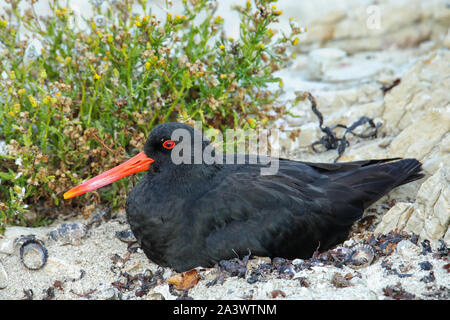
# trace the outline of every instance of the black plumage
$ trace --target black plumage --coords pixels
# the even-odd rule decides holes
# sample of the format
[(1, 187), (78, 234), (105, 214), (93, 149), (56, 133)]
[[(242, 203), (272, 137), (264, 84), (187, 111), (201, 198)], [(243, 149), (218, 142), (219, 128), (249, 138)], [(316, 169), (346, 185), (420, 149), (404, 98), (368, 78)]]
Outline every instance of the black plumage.
[[(178, 128), (188, 129), (193, 134), (193, 128), (177, 123), (167, 123), (155, 127), (150, 134), (144, 149), (146, 155), (154, 160), (147, 173), (130, 193), (126, 204), (127, 218), (133, 232), (148, 258), (159, 265), (171, 267), (180, 272), (199, 266), (210, 267), (221, 260), (246, 255), (250, 251), (253, 255), (290, 258), (309, 258), (318, 246), (322, 251), (342, 242), (347, 238), (351, 225), (362, 216), (364, 210), (395, 187), (423, 177), (420, 162), (414, 159), (391, 159), (360, 161), (336, 164), (303, 162), (280, 159), (278, 172), (274, 175), (260, 175), (261, 165), (253, 164), (185, 164), (175, 165), (171, 160), (171, 151), (162, 147), (163, 142), (171, 139), (172, 131)], [(203, 149), (210, 141), (204, 140)]]

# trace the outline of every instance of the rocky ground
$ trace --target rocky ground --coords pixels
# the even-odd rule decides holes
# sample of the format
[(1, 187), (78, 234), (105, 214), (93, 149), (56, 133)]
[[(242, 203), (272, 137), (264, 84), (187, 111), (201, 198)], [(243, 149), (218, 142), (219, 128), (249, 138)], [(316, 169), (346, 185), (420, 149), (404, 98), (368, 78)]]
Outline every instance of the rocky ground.
[[(339, 155), (335, 149), (317, 153), (312, 151), (310, 144), (323, 136), (308, 99), (299, 99), (308, 91), (314, 96), (326, 127), (341, 124), (348, 126), (364, 116), (371, 118), (378, 127), (376, 137), (367, 139), (347, 134), (348, 146), (339, 161), (394, 157), (413, 157), (422, 161), (426, 177), (395, 190), (367, 210), (364, 219), (355, 225), (348, 240), (333, 250), (315, 255), (309, 260), (296, 259), (291, 261), (261, 257), (223, 262), (215, 268), (196, 270), (180, 278), (172, 269), (159, 267), (148, 260), (140, 249), (119, 239), (115, 234), (128, 228), (124, 212), (107, 213), (100, 210), (88, 220), (74, 219), (56, 221), (47, 228), (9, 227), (0, 239), (0, 299), (269, 299), (449, 299), (450, 280), (448, 254), (450, 211), (449, 171), (450, 121), (450, 9), (445, 1), (395, 1), (384, 0), (373, 6), (371, 1), (349, 1), (323, 6), (318, 10), (309, 3), (293, 6), (294, 2), (280, 1), (280, 7), (308, 27), (295, 61), (286, 71), (280, 71), (291, 116), (279, 120), (275, 126), (282, 129), (280, 144), (283, 156), (306, 161), (332, 161)], [(20, 257), (20, 246), (26, 246), (29, 233), (42, 240), (48, 257), (43, 269), (31, 270), (24, 266), (39, 267), (43, 251), (36, 244)], [(345, 130), (335, 129), (336, 135), (341, 138)], [(376, 15), (377, 11), (381, 14), (378, 29)], [(361, 133), (363, 127), (358, 127), (354, 132)]]

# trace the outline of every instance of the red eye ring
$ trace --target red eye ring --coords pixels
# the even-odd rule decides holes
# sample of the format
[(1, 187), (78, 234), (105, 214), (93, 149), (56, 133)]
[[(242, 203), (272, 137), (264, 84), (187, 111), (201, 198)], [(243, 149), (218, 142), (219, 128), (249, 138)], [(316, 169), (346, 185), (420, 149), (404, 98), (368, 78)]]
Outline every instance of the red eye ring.
[(175, 142), (171, 140), (167, 140), (163, 142), (162, 146), (167, 149), (169, 149), (169, 150), (174, 148), (175, 146)]

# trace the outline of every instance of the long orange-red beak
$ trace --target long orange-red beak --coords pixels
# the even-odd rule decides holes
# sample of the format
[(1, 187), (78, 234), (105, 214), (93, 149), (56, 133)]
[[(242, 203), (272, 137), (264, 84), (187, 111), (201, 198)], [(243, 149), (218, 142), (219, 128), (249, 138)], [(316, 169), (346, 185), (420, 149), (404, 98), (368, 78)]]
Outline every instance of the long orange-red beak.
[(78, 186), (73, 188), (64, 194), (64, 199), (68, 199), (102, 187), (127, 176), (139, 172), (148, 170), (150, 164), (155, 161), (145, 155), (144, 150), (138, 154), (122, 164), (99, 175), (85, 182)]

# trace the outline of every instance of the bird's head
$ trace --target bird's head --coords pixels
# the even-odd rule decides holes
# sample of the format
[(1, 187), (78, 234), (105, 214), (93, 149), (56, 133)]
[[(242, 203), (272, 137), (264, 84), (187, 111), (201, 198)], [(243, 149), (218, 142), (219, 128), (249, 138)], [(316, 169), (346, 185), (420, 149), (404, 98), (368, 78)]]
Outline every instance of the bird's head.
[(138, 172), (151, 170), (158, 171), (182, 164), (195, 164), (195, 152), (201, 152), (210, 144), (209, 140), (205, 139), (200, 132), (185, 124), (179, 123), (165, 123), (157, 126), (152, 130), (144, 146), (144, 150), (124, 163), (93, 178), (70, 190), (64, 194), (64, 199), (68, 199), (97, 189), (125, 177)]

